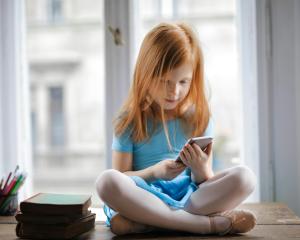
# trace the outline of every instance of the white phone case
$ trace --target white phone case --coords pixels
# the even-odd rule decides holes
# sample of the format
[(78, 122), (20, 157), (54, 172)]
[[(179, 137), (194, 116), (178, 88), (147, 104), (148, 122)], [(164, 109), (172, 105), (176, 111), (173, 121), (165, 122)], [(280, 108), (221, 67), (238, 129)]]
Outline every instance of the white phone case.
[[(205, 136), (201, 137), (195, 137), (188, 140), (188, 141), (186, 142), (190, 144), (195, 143), (203, 150), (207, 147), (208, 144), (212, 142), (213, 138), (214, 137), (208, 136)], [(179, 155), (178, 156), (175, 161), (178, 162), (182, 162)]]

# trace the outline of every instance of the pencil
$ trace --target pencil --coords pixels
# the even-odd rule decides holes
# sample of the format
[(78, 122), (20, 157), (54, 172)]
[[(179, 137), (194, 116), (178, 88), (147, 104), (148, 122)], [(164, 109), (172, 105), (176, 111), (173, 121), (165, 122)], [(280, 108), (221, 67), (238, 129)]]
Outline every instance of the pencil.
[(19, 165), (17, 165), (14, 171), (14, 176), (16, 174), (19, 169)]
[(7, 185), (12, 174), (12, 172), (10, 172), (8, 176), (4, 185), (3, 190), (4, 191)]
[(23, 184), (27, 176), (27, 174), (25, 173), (21, 175), (23, 177), (19, 179), (11, 191), (11, 194), (13, 194), (17, 193), (20, 188)]
[(10, 194), (12, 189), (15, 185), (20, 178), (21, 180), (22, 175), (20, 174), (19, 174), (15, 176), (11, 181), (4, 191), (4, 195), (8, 195)]
[(4, 180), (2, 176), (2, 178), (0, 184), (0, 193), (2, 190), (2, 185)]

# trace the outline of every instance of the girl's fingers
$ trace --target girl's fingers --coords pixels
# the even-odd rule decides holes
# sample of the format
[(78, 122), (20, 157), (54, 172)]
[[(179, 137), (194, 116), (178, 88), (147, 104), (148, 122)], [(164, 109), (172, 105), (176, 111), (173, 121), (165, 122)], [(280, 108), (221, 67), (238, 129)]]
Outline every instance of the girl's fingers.
[(184, 145), (183, 152), (185, 156), (188, 161), (191, 161), (192, 157), (186, 145), (185, 147)]
[(186, 147), (192, 159), (195, 159), (196, 157), (197, 156), (195, 151), (192, 145), (191, 144), (187, 144)]
[(180, 168), (185, 167), (185, 166), (183, 162), (175, 162), (176, 166), (176, 168)]
[(176, 169), (181, 168), (185, 166), (183, 162), (177, 162), (173, 160), (172, 159), (172, 164), (171, 162), (170, 166), (172, 169)]
[(180, 172), (186, 168), (186, 167), (184, 164), (183, 166), (173, 169), (171, 169), (173, 170), (171, 171), (175, 173)]
[(187, 161), (185, 156), (183, 152), (180, 152), (180, 157), (182, 161), (185, 165), (187, 165)]
[(195, 142), (193, 145), (193, 146), (196, 153), (196, 154), (202, 158), (204, 158), (206, 153), (204, 152), (203, 151)]

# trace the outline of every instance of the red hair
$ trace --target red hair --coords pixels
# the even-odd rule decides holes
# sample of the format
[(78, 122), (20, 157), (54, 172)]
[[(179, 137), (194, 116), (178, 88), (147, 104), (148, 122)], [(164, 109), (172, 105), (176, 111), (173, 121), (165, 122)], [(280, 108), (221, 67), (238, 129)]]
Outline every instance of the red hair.
[(188, 137), (202, 135), (208, 124), (210, 114), (207, 100), (205, 95), (204, 82), (204, 72), (203, 55), (197, 38), (191, 27), (183, 23), (174, 24), (170, 23), (161, 23), (152, 29), (143, 40), (137, 60), (135, 68), (133, 80), (128, 97), (121, 109), (118, 116), (115, 120), (115, 132), (117, 136), (121, 135), (128, 127), (131, 131), (131, 136), (134, 141), (139, 142), (147, 138), (151, 135), (147, 130), (147, 123), (149, 120), (153, 122), (155, 127), (158, 122), (162, 122), (165, 130), (167, 139), (170, 147), (170, 143), (166, 126), (164, 112), (162, 108), (159, 112), (153, 101), (149, 95), (149, 89), (158, 89), (161, 79), (172, 70), (184, 63), (188, 62), (192, 62), (193, 66), (193, 75), (189, 91), (184, 100), (177, 105), (176, 110), (176, 117), (181, 119), (186, 133)]

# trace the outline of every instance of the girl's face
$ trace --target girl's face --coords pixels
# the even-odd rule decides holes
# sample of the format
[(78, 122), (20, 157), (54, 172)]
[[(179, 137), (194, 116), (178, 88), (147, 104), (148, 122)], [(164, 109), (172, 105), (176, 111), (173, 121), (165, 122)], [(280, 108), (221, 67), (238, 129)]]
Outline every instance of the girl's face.
[(165, 110), (171, 110), (175, 109), (178, 104), (186, 97), (189, 91), (192, 79), (193, 73), (193, 68), (191, 63), (185, 63), (169, 72), (164, 79), (160, 81), (160, 86), (158, 90), (154, 92), (153, 90), (149, 92), (151, 96), (157, 104), (158, 104)]

